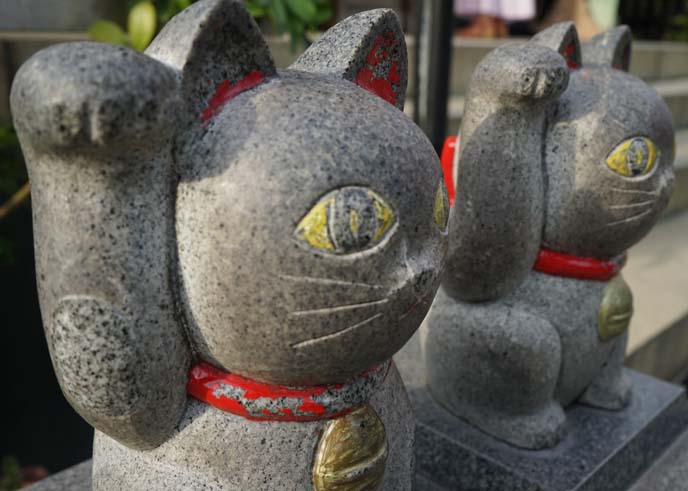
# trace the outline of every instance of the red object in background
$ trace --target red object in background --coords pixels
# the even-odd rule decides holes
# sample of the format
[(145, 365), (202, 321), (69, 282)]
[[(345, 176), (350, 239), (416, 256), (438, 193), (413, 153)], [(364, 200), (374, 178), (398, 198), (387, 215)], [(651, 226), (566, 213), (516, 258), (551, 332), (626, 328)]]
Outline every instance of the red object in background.
[(447, 137), (444, 143), (440, 158), (446, 186), (449, 198), (450, 206), (453, 205), (455, 198), (455, 191), (453, 179), (453, 165), (455, 153), (457, 150), (458, 139), (455, 135), (451, 137)]
[(626, 253), (611, 259), (603, 260), (573, 256), (556, 252), (546, 248), (542, 248), (533, 267), (536, 271), (555, 276), (567, 277), (585, 280), (606, 281), (617, 275), (625, 264), (626, 260)]

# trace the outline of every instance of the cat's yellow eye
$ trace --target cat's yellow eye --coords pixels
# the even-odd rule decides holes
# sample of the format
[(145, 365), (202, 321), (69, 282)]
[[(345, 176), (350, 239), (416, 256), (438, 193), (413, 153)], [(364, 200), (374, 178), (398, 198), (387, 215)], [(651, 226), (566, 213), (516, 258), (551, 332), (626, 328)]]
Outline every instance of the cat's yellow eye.
[(634, 177), (644, 175), (651, 171), (659, 157), (659, 151), (653, 141), (646, 137), (635, 137), (626, 140), (619, 144), (609, 155), (606, 160), (608, 167), (619, 174), (626, 177)]
[(446, 230), (449, 214), (449, 201), (445, 185), (443, 181), (441, 181), (435, 194), (433, 214), (435, 224), (437, 225), (440, 230), (444, 232)]
[(300, 221), (295, 230), (295, 235), (297, 239), (315, 249), (339, 255), (362, 251), (378, 244), (388, 235), (396, 221), (396, 215), (393, 209), (380, 195), (367, 188), (356, 186), (348, 186), (331, 192), (322, 197)]

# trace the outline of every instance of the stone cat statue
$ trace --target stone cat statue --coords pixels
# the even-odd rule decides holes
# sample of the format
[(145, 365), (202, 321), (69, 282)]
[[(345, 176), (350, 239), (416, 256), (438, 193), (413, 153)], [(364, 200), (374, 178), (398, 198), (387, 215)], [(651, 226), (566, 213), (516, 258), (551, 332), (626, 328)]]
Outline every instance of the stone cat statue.
[(144, 53), (98, 43), (60, 44), (38, 53), (20, 69), (11, 91), (12, 110), (31, 176), (38, 286), (46, 336), (60, 385), (69, 402), (95, 428), (93, 490), (410, 490), (413, 476), (413, 417), (404, 387), (390, 359), (419, 326), (438, 287), (447, 245), (448, 202), (437, 155), (423, 133), (401, 112), (407, 81), (406, 46), (397, 17), (388, 9), (357, 14), (332, 28), (288, 69), (278, 71), (255, 23), (240, 0), (200, 0), (171, 20)]
[(625, 251), (647, 234), (668, 202), (674, 179), (672, 165), (674, 157), (672, 120), (668, 108), (655, 91), (644, 82), (628, 73), (632, 35), (626, 26), (601, 34), (580, 46), (574, 25), (562, 22), (544, 31), (525, 44), (501, 47), (490, 53), (477, 67), (470, 83), (454, 172), (456, 195), (450, 218), (450, 246), (442, 286), (421, 333), (429, 390), (445, 408), (486, 432), (519, 447), (536, 449), (555, 445), (562, 436), (566, 417), (563, 408), (576, 401), (600, 408), (619, 411), (631, 397), (631, 386), (622, 369), (632, 305), (631, 292), (619, 273), (625, 259)]

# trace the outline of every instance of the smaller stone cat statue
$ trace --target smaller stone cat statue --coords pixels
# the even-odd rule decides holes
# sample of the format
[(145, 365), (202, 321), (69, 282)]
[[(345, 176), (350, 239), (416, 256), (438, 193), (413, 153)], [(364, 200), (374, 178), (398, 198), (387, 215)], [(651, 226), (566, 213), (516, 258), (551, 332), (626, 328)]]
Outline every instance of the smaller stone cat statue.
[(288, 69), (277, 71), (262, 35), (241, 0), (200, 0), (172, 19), (144, 53), (100, 43), (60, 44), (36, 54), (18, 71), (10, 101), (31, 177), (38, 287), (46, 336), (59, 384), (72, 406), (94, 427), (93, 486), (94, 491), (247, 490), (410, 490), (413, 482), (413, 417), (406, 392), (391, 357), (420, 326), (438, 286), (447, 246), (448, 201), (437, 156), (424, 134), (402, 113), (407, 77), (406, 44), (396, 15), (388, 9), (360, 13), (332, 27)]
[(469, 86), (454, 175), (456, 194), (450, 217), (450, 248), (442, 285), (421, 334), (430, 392), (445, 408), (493, 436), (520, 447), (535, 449), (556, 445), (564, 433), (565, 408), (575, 401), (608, 410), (621, 410), (631, 398), (631, 386), (622, 368), (632, 307), (631, 292), (620, 274), (627, 249), (647, 234), (667, 204), (673, 186), (674, 139), (670, 112), (656, 91), (628, 72), (632, 36), (626, 26), (601, 34), (580, 46), (574, 25), (564, 22), (545, 30), (526, 43), (496, 48), (477, 66)]

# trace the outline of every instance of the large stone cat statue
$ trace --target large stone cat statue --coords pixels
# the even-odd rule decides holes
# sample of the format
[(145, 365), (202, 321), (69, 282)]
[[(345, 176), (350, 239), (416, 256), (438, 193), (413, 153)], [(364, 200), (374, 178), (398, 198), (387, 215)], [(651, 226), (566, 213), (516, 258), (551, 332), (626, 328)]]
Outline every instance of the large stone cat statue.
[(448, 202), (437, 156), (423, 133), (401, 112), (407, 81), (406, 46), (394, 12), (379, 9), (354, 16), (333, 27), (289, 69), (277, 70), (259, 30), (241, 0), (202, 0), (173, 18), (143, 54), (121, 47), (95, 43), (61, 44), (38, 53), (19, 70), (11, 93), (12, 110), (31, 176), (38, 285), (46, 335), (58, 380), (71, 405), (95, 428), (93, 489), (99, 491), (380, 489), (411, 490), (413, 471), (413, 419), (404, 386), (390, 359), (419, 326), (436, 291), (447, 245)]
[(631, 292), (619, 273), (628, 248), (647, 234), (668, 202), (673, 183), (673, 132), (670, 111), (657, 93), (644, 82), (628, 73), (632, 35), (626, 26), (603, 33), (581, 46), (571, 22), (552, 26), (524, 44), (501, 47), (490, 53), (477, 67), (470, 83), (459, 139), (460, 151), (454, 173), (457, 194), (450, 218), (450, 246), (444, 280), (421, 335), (431, 394), (447, 409), (490, 434), (524, 448), (543, 448), (558, 443), (566, 420), (564, 408), (575, 401), (610, 410), (623, 409), (632, 392), (622, 367), (632, 306)]

